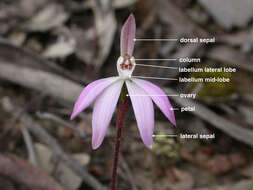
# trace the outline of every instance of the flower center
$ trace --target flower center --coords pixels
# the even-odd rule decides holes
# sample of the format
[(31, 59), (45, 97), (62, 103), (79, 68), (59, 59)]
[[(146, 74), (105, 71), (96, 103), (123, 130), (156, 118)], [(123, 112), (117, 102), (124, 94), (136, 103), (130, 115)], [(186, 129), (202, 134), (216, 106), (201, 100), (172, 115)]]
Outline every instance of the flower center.
[(125, 56), (121, 56), (118, 58), (117, 65), (117, 69), (120, 77), (122, 77), (124, 79), (131, 78), (131, 76), (136, 64), (135, 61), (134, 57), (129, 55), (123, 55)]

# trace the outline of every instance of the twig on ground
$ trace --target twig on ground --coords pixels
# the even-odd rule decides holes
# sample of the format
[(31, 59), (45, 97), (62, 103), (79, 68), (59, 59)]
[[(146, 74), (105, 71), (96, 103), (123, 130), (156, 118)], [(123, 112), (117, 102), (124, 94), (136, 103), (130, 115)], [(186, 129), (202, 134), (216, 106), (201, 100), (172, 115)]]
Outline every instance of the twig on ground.
[(43, 173), (42, 171), (37, 168), (36, 168), (26, 161), (14, 155), (10, 154), (0, 154), (0, 174), (8, 177), (22, 184), (26, 185), (29, 189), (40, 190), (63, 190), (63, 188), (52, 178)]
[(26, 127), (22, 127), (21, 130), (28, 152), (29, 160), (29, 162), (35, 166), (38, 166), (38, 164), (34, 148), (32, 139), (29, 132)]
[(253, 95), (251, 94), (244, 94), (239, 96), (241, 97), (241, 98), (246, 101), (253, 104)]
[(204, 37), (208, 37), (209, 34), (202, 28), (197, 25), (192, 21), (189, 18), (185, 13), (184, 11), (174, 4), (174, 2), (170, 1), (157, 0), (159, 1), (157, 2), (155, 2), (154, 6), (156, 6), (157, 14), (162, 21), (171, 25), (180, 33), (185, 34), (189, 36)]
[(87, 84), (91, 82), (91, 81), (82, 77), (83, 79), (81, 80), (75, 75), (71, 72), (59, 66), (55, 63), (51, 61), (43, 59), (43, 58), (28, 49), (24, 47), (19, 47), (14, 45), (10, 42), (9, 41), (2, 38), (0, 38), (0, 62), (7, 62), (10, 64), (15, 64), (19, 66), (31, 68), (39, 70), (43, 70), (45, 72), (52, 72), (53, 74), (57, 74), (65, 78), (71, 79), (72, 80), (76, 82), (83, 82)]
[[(26, 113), (23, 113), (19, 120), (30, 131), (44, 143), (48, 145), (53, 151), (56, 155), (57, 156), (58, 156), (66, 163), (69, 168), (73, 170), (76, 174), (82, 178), (84, 182), (91, 186), (93, 188), (97, 190), (106, 190), (106, 188), (92, 176), (87, 172), (85, 168), (84, 168), (75, 160), (74, 160), (67, 155), (62, 149), (54, 137), (47, 133), (47, 131), (38, 123), (30, 116)], [(14, 116), (16, 115), (21, 108), (16, 105), (13, 105), (13, 104), (7, 96), (3, 100), (2, 105), (5, 111), (10, 113)]]
[(218, 46), (214, 48), (212, 48), (209, 52), (208, 50), (207, 56), (208, 58), (220, 61), (225, 63), (226, 64), (241, 68), (247, 71), (253, 72), (253, 65), (251, 64), (253, 60), (253, 57), (249, 55), (241, 53), (232, 48), (224, 46)]
[(36, 105), (36, 102), (39, 102), (39, 100), (44, 98), (46, 96), (44, 95), (46, 94), (42, 93), (38, 96), (37, 96), (33, 99), (27, 104), (23, 107), (18, 112), (12, 119), (9, 125), (8, 126), (7, 131), (6, 131), (1, 135), (3, 136), (7, 136), (13, 128), (16, 123), (19, 119), (23, 112), (29, 110), (32, 106), (33, 108), (35, 103)]
[(132, 190), (138, 190), (137, 187), (135, 180), (132, 174), (131, 170), (130, 170), (128, 165), (122, 154), (120, 154), (120, 161), (121, 159), (120, 165), (125, 171), (127, 175), (127, 176), (132, 188)]
[(53, 121), (57, 123), (61, 124), (61, 126), (63, 126), (74, 131), (76, 134), (82, 138), (87, 138), (85, 137), (91, 136), (86, 134), (85, 134), (82, 129), (81, 131), (80, 128), (76, 128), (75, 126), (68, 122), (62, 119), (56, 115), (51, 113), (46, 113), (36, 112), (36, 115), (41, 119), (45, 119)]
[(81, 86), (76, 83), (71, 81), (56, 74), (55, 74), (41, 70), (29, 68), (27, 67), (21, 67), (18, 65), (8, 63), (4, 62), (0, 62), (0, 78), (13, 82), (26, 87), (34, 89), (47, 94), (56, 98), (65, 100), (67, 102), (74, 102), (75, 100), (79, 95), (82, 89)]
[[(79, 137), (83, 138), (87, 138), (92, 136), (92, 134), (90, 133), (84, 133), (84, 131), (80, 128), (75, 127), (75, 126), (68, 122), (62, 119), (56, 115), (51, 113), (46, 113), (36, 112), (37, 117), (41, 119), (45, 119), (54, 121), (55, 122), (60, 124), (65, 127), (73, 130)], [(87, 115), (81, 113), (80, 116), (81, 119), (90, 124), (91, 122)], [(114, 138), (114, 134), (112, 130), (113, 129), (108, 129), (108, 131), (105, 137), (110, 138)]]

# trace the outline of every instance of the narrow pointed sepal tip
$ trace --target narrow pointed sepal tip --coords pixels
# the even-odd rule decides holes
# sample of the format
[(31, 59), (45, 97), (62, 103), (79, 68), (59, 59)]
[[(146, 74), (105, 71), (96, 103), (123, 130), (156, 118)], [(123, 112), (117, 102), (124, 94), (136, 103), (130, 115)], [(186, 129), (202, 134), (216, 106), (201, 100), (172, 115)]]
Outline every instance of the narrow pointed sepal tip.
[(73, 120), (76, 116), (76, 114), (72, 113), (70, 119), (71, 120)]
[(153, 135), (152, 138), (152, 142), (145, 142), (143, 141), (144, 144), (147, 148), (152, 149), (153, 141)]
[(133, 14), (130, 14), (130, 15), (124, 24), (121, 31), (121, 55), (124, 56), (127, 54), (127, 55), (132, 56), (134, 48), (134, 40), (135, 36), (136, 28), (135, 18)]
[(132, 12), (125, 23), (125, 25), (129, 25), (129, 27), (134, 28), (134, 32), (133, 41), (135, 38), (135, 33), (136, 23), (135, 18), (133, 14)]
[(152, 134), (151, 138), (147, 139), (144, 140), (143, 138), (143, 141), (144, 143), (147, 148), (152, 149), (153, 141), (154, 136)]
[(101, 144), (101, 143), (96, 142), (92, 142), (92, 149), (95, 150), (99, 148)]
[(176, 128), (177, 123), (176, 125), (176, 120), (174, 119), (172, 123)]
[(135, 19), (134, 15), (135, 14), (131, 13), (128, 18), (129, 19)]
[(170, 120), (170, 121), (173, 125), (174, 126), (176, 127), (177, 124), (176, 123), (175, 117), (172, 117)]
[(98, 149), (99, 146), (92, 145), (92, 149), (94, 150)]

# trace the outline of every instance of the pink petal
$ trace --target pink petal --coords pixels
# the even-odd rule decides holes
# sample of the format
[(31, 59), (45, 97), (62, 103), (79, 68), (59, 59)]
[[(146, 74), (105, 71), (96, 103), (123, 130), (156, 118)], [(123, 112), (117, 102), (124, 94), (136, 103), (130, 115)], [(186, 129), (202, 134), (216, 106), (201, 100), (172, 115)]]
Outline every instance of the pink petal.
[(111, 77), (109, 78), (101, 79), (93, 82), (86, 86), (83, 90), (75, 103), (73, 111), (71, 116), (71, 120), (75, 118), (78, 114), (88, 107), (101, 92), (107, 87), (118, 79), (118, 77)]
[(98, 97), (95, 102), (93, 111), (92, 122), (92, 145), (93, 149), (97, 149), (101, 144), (103, 140), (112, 117), (118, 101), (124, 81), (123, 80), (119, 80), (104, 90)]
[(141, 94), (146, 94), (146, 92), (132, 81), (126, 81), (128, 92), (129, 93), (133, 108), (137, 122), (137, 123), (141, 137), (145, 145), (150, 148), (152, 147), (153, 139), (152, 134), (153, 136), (154, 126), (154, 110), (152, 101), (150, 97), (148, 96), (135, 96)]
[(133, 14), (131, 14), (128, 18), (124, 25), (123, 26), (121, 32), (121, 56), (123, 56), (127, 54), (131, 56), (132, 56), (134, 48), (134, 42), (136, 27), (135, 19)]
[(152, 83), (151, 82), (139, 79), (133, 79), (133, 81), (145, 91), (152, 99), (155, 103), (174, 126), (176, 126), (176, 122), (173, 109), (172, 108), (171, 104), (168, 98), (162, 89)]

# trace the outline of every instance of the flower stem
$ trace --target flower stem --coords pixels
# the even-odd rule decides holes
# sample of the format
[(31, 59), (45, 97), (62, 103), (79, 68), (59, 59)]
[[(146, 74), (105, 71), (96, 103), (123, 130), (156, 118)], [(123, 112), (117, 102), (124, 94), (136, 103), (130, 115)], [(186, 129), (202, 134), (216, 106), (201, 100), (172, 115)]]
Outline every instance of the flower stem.
[(111, 186), (111, 190), (115, 190), (116, 186), (117, 170), (118, 167), (119, 153), (121, 138), (121, 134), (123, 126), (123, 123), (128, 106), (128, 97), (126, 97), (122, 99), (118, 110), (117, 125), (117, 132), (115, 146), (114, 159), (113, 166), (112, 181)]

